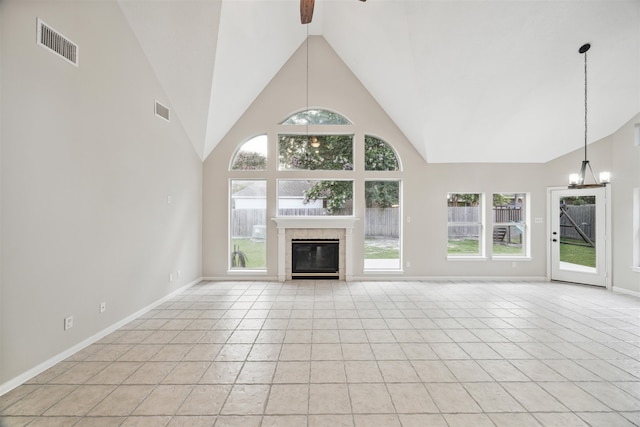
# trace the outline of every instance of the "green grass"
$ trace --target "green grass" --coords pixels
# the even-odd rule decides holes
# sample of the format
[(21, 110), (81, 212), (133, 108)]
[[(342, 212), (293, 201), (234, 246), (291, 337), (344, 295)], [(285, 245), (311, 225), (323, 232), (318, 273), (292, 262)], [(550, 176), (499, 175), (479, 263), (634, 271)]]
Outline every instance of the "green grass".
[[(453, 255), (476, 255), (480, 254), (478, 240), (470, 239), (464, 240), (448, 240), (448, 254)], [(522, 248), (518, 246), (502, 244), (493, 244), (493, 255), (522, 255)]]
[[(232, 249), (235, 245), (239, 246), (239, 250), (243, 252), (246, 255), (247, 259), (246, 269), (262, 269), (266, 268), (266, 245), (265, 241), (256, 242), (248, 238), (237, 238), (232, 240)], [(241, 268), (240, 266), (235, 268)]]
[(365, 239), (364, 250), (364, 255), (365, 259), (398, 259), (400, 256), (399, 244), (398, 239)]
[(455, 255), (479, 255), (479, 245), (478, 240), (467, 239), (465, 240), (448, 240), (448, 254)]
[(513, 255), (511, 256), (523, 255), (523, 250), (521, 246), (510, 245), (504, 244), (493, 244), (493, 255), (508, 255), (506, 256)]
[[(596, 264), (596, 253), (595, 248), (583, 246), (579, 246), (570, 244), (560, 244), (560, 261), (595, 268)], [(562, 242), (582, 243), (581, 241), (568, 239), (562, 239)]]

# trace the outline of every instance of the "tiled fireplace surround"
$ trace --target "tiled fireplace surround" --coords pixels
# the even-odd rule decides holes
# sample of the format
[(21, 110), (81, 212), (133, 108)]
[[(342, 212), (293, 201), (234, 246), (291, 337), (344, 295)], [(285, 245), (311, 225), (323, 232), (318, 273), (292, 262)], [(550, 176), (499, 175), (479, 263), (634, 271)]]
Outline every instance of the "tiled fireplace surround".
[(354, 225), (358, 218), (354, 217), (278, 217), (271, 219), (277, 224), (278, 234), (278, 281), (292, 280), (292, 268), (291, 255), (292, 239), (339, 239), (339, 280), (351, 280), (353, 275), (353, 261), (351, 256), (353, 244), (353, 231)]

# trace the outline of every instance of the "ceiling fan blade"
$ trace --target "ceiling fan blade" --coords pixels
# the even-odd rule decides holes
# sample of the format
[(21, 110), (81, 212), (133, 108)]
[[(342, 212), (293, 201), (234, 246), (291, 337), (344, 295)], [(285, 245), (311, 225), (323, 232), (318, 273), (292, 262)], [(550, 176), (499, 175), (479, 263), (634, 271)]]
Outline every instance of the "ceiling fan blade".
[(315, 0), (300, 0), (300, 15), (302, 24), (309, 24), (312, 20)]

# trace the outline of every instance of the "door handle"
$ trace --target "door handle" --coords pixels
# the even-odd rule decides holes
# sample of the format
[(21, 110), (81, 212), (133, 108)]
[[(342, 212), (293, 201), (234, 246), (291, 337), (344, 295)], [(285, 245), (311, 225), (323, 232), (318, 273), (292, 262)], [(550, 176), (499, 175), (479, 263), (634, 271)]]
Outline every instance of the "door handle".
[(557, 239), (552, 239), (553, 242), (557, 242)]
[(557, 231), (556, 233), (555, 231), (551, 234), (556, 235), (557, 235)]

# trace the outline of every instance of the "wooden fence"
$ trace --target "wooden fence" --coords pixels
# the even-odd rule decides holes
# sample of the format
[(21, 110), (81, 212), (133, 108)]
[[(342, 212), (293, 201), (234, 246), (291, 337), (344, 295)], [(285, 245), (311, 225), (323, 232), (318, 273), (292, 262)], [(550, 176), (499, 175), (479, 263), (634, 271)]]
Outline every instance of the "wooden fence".
[(400, 220), (400, 209), (396, 208), (367, 208), (365, 211), (365, 236), (369, 237), (398, 238), (400, 228), (399, 224)]
[[(479, 225), (472, 225), (474, 223), (479, 224), (480, 220), (480, 208), (476, 206), (466, 207), (450, 206), (448, 209), (448, 223), (449, 221), (448, 235), (449, 239), (479, 238), (480, 229)], [(493, 208), (493, 223), (501, 223), (522, 222), (522, 207), (518, 206), (498, 206)], [(468, 223), (465, 225), (457, 225), (454, 223)]]
[[(399, 225), (400, 217), (398, 208), (376, 209), (370, 208), (365, 210), (365, 236), (399, 238)], [(231, 216), (231, 233), (233, 238), (249, 238), (253, 236), (254, 232), (254, 226), (259, 225), (264, 226), (266, 221), (266, 209), (233, 209)], [(290, 209), (281, 209), (277, 212), (279, 216), (320, 216), (324, 215), (324, 210), (320, 208), (294, 208)], [(349, 215), (351, 212), (339, 212), (335, 215)]]
[[(566, 211), (585, 234), (593, 241), (596, 236), (596, 218), (595, 205), (566, 205)], [(571, 224), (567, 217), (563, 214), (560, 218), (560, 232), (561, 238), (577, 239), (582, 241), (583, 239)]]

